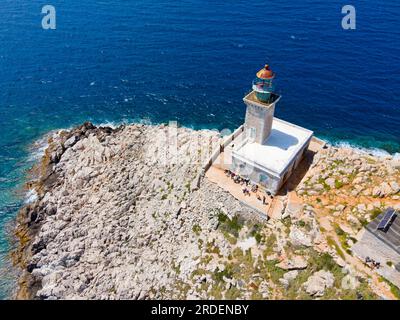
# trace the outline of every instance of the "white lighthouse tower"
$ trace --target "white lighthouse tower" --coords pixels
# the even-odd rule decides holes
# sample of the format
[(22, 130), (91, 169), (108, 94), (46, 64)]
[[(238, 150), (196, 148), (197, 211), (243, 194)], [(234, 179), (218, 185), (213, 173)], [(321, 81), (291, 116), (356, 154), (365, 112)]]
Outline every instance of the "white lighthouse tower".
[(270, 135), (274, 116), (275, 106), (281, 97), (272, 92), (274, 91), (273, 79), (275, 78), (275, 73), (270, 69), (269, 65), (267, 65), (257, 73), (257, 77), (253, 82), (252, 89), (253, 87), (253, 92), (246, 96), (243, 100), (247, 106), (245, 122), (245, 130), (248, 138), (257, 143), (261, 144), (268, 139)]
[(312, 131), (306, 129), (274, 117), (275, 107), (281, 97), (274, 92), (274, 84), (275, 74), (268, 64), (257, 73), (256, 78), (252, 84), (252, 91), (242, 99), (247, 106), (243, 134), (231, 151), (232, 164), (230, 169), (237, 174), (247, 178), (273, 194), (276, 194), (300, 162), (308, 147), (313, 135)]

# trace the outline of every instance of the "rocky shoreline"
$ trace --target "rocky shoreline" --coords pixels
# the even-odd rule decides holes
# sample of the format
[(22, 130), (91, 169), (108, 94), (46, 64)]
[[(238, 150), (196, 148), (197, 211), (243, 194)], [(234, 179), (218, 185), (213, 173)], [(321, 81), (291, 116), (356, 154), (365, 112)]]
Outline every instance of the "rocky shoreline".
[[(296, 191), (302, 202), (300, 206), (293, 206), (289, 203), (282, 208), (285, 220), (270, 222), (257, 221), (258, 214), (206, 179), (197, 189), (196, 181), (203, 162), (220, 141), (219, 133), (208, 130), (194, 130), (163, 125), (153, 126), (134, 124), (116, 128), (96, 127), (88, 122), (76, 128), (60, 132), (52, 136), (41, 162), (33, 168), (34, 178), (27, 186), (37, 193), (37, 199), (23, 207), (18, 214), (15, 234), (20, 244), (13, 254), (13, 261), (22, 269), (16, 299), (260, 299), (355, 298), (361, 291), (364, 298), (375, 298), (380, 294), (365, 274), (344, 261), (329, 241), (325, 228), (321, 228), (318, 213), (321, 194), (336, 190), (339, 194), (351, 181), (341, 181), (326, 174), (332, 156), (350, 158), (331, 147), (315, 159), (311, 169), (323, 175), (323, 179), (306, 177)], [(379, 190), (371, 188), (371, 196), (381, 197), (390, 196), (393, 201), (397, 201), (398, 191), (385, 191), (386, 185)], [(361, 193), (360, 184), (368, 180), (350, 173), (352, 179), (358, 178), (354, 198)], [(346, 213), (352, 208), (348, 205), (334, 210)], [(354, 162), (364, 158), (353, 154)], [(334, 172), (343, 175), (342, 171)]]
[[(46, 215), (51, 215), (56, 213), (56, 208), (48, 204), (45, 204), (38, 200), (31, 201), (20, 210), (16, 219), (16, 228), (15, 235), (19, 242), (16, 250), (12, 252), (13, 263), (21, 268), (18, 290), (14, 296), (18, 299), (32, 299), (40, 286), (40, 282), (29, 274), (35, 266), (29, 262), (33, 255), (43, 249), (44, 243), (39, 241), (35, 243), (35, 239), (39, 232), (43, 224)], [(57, 184), (57, 173), (53, 170), (53, 166), (59, 162), (65, 150), (72, 146), (72, 144), (92, 134), (105, 136), (111, 134), (114, 130), (108, 127), (99, 129), (95, 127), (90, 123), (86, 123), (70, 131), (63, 130), (53, 135), (48, 138), (48, 145), (43, 156), (37, 164), (31, 169), (30, 173), (32, 180), (27, 183), (26, 187), (37, 199), (37, 194), (41, 197), (53, 187)]]

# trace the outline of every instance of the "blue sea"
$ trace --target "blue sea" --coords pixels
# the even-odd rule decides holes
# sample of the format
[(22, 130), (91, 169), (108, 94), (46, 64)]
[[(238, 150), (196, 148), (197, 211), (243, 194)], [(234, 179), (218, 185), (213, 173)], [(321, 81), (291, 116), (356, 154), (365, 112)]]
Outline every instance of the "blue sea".
[[(0, 11), (0, 298), (7, 298), (15, 285), (9, 262), (10, 240), (9, 231), (18, 209), (24, 201), (24, 194), (21, 190), (28, 169), (34, 161), (32, 143), (50, 130), (71, 127), (89, 119), (96, 124), (141, 121), (156, 123), (177, 120), (183, 125), (196, 128), (234, 129), (243, 122), (245, 109), (242, 98), (250, 89), (255, 73), (267, 62), (277, 74), (276, 89), (283, 96), (275, 112), (278, 117), (314, 130), (316, 135), (333, 143), (344, 143), (390, 153), (400, 152), (400, 4), (397, 0), (377, 1), (328, 1), (324, 0), (234, 1), (187, 0), (183, 1), (123, 0), (98, 1), (66, 0), (1, 0)], [(41, 29), (41, 8), (45, 3), (55, 6), (57, 14), (57, 30)], [(341, 7), (353, 3), (357, 12), (356, 30), (344, 30), (341, 26)]]

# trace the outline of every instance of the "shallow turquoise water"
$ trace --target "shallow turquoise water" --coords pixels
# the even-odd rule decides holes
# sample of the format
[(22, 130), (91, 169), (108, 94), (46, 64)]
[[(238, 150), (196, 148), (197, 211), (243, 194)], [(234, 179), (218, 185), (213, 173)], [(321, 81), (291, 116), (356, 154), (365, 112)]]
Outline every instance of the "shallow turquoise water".
[(175, 1), (117, 0), (107, 2), (68, 0), (51, 1), (58, 11), (57, 31), (45, 31), (40, 28), (42, 0), (2, 0), (0, 9), (0, 183), (0, 298), (6, 298), (13, 286), (9, 269), (5, 268), (10, 245), (5, 232), (5, 224), (14, 218), (23, 198), (17, 191), (22, 183), (26, 169), (32, 164), (29, 145), (51, 129), (70, 127), (89, 119), (97, 123), (148, 120), (155, 122), (177, 120), (184, 125), (199, 128), (235, 128), (243, 122), (245, 108), (241, 99), (248, 90), (255, 73), (265, 62), (269, 62), (277, 73), (277, 89), (283, 97), (276, 110), (276, 116), (314, 130), (317, 135), (333, 142), (346, 142), (363, 147), (383, 149), (391, 153), (400, 151), (399, 101), (400, 77), (400, 40), (399, 3), (393, 0), (380, 3), (369, 0), (357, 5), (357, 31), (345, 31), (340, 27), (342, 1), (281, 1), (277, 2), (237, 0), (233, 3), (198, 0)]

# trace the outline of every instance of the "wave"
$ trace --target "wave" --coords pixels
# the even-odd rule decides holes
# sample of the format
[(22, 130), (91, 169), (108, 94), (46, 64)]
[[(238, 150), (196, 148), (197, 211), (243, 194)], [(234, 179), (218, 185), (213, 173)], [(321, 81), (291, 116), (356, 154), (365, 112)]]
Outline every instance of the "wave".
[(331, 142), (331, 141), (325, 139), (324, 141), (325, 141), (332, 145), (332, 146), (346, 148), (351, 148), (356, 150), (359, 152), (377, 157), (382, 158), (389, 158), (387, 157), (396, 158), (400, 158), (400, 153), (396, 152), (397, 153), (390, 153), (387, 151), (383, 149), (377, 148), (367, 148), (348, 141), (343, 141), (343, 140)]
[(48, 146), (48, 140), (53, 136), (60, 134), (60, 132), (65, 131), (72, 130), (73, 126), (69, 127), (70, 128), (52, 130), (45, 134), (35, 141), (32, 144), (29, 149), (29, 155), (27, 161), (30, 162), (37, 162), (44, 154)]
[(35, 202), (38, 198), (37, 192), (33, 189), (32, 189), (28, 191), (25, 196), (24, 203), (27, 204)]

